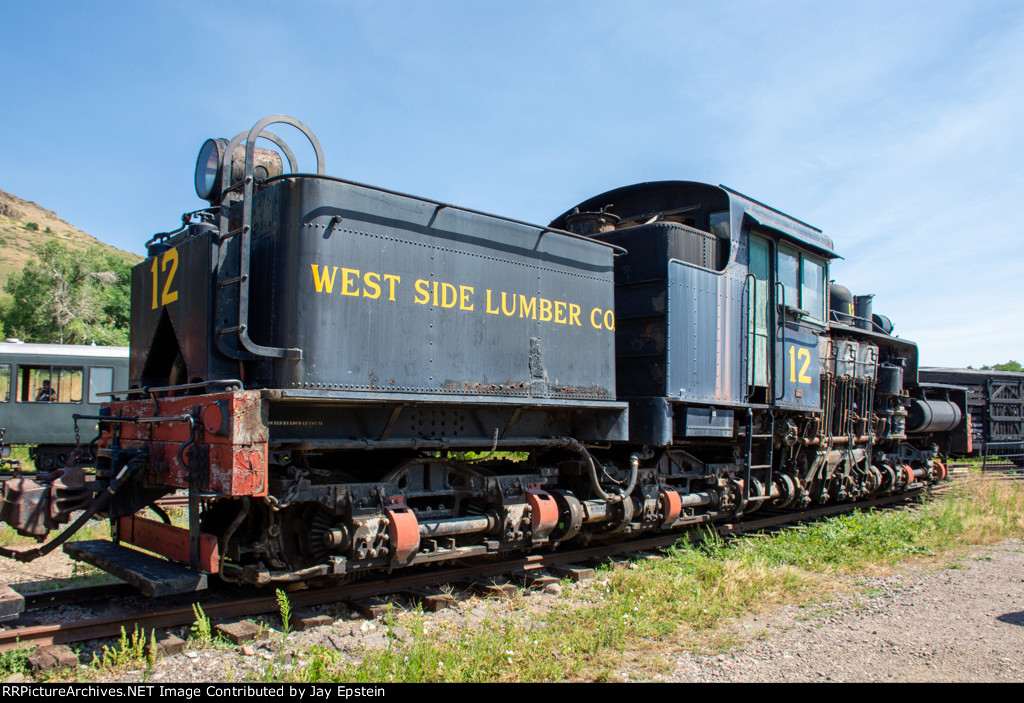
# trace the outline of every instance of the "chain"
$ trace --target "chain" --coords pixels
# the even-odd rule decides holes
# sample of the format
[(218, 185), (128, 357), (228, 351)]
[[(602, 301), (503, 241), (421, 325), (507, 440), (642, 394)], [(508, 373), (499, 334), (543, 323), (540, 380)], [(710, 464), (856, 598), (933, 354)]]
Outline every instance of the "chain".
[(75, 446), (68, 462), (68, 466), (77, 466), (80, 462), (82, 454), (80, 435), (80, 431), (77, 417), (74, 421), (75, 435)]

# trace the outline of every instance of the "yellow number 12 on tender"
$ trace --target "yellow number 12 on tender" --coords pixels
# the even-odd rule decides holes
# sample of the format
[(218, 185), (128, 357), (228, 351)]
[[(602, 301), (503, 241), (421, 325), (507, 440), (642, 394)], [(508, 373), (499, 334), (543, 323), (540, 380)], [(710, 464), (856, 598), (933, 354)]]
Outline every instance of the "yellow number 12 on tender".
[[(178, 264), (178, 254), (175, 248), (164, 252), (158, 270), (158, 257), (154, 257), (151, 268), (153, 277), (152, 294), (152, 309), (156, 309), (160, 306), (168, 304), (177, 300), (178, 296), (177, 290), (172, 290), (172, 285)], [(160, 271), (167, 273), (163, 288), (158, 299), (159, 275)]]
[[(794, 344), (789, 347), (790, 365), (790, 381), (795, 383), (808, 384), (812, 382), (812, 378), (806, 373), (811, 361), (810, 349), (802, 348), (797, 349)], [(802, 360), (803, 363), (799, 371), (799, 379), (797, 376), (797, 371), (796, 367), (797, 359)]]

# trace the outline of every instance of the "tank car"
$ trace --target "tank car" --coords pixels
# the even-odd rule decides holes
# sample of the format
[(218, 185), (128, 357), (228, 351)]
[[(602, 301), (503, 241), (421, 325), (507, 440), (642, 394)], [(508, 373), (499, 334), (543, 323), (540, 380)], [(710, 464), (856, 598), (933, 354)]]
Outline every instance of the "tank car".
[[(918, 384), (916, 345), (896, 337), (833, 288), (833, 304), (825, 298), (833, 244), (822, 232), (725, 187), (686, 182), (650, 183), (621, 188), (587, 200), (543, 227), (325, 175), (323, 154), (313, 133), (293, 118), (277, 115), (230, 139), (207, 140), (200, 151), (195, 176), (196, 193), (211, 206), (184, 215), (182, 227), (149, 240), (148, 258), (132, 271), (131, 385), (101, 412), (96, 480), (81, 489), (93, 512), (111, 518), (113, 543), (68, 543), (67, 552), (160, 592), (201, 587), (207, 574), (254, 585), (347, 578), (361, 573), (665, 531), (772, 507), (797, 507), (915, 489), (942, 477), (945, 437), (962, 419), (964, 401), (954, 390)], [(187, 529), (138, 514), (172, 489), (189, 491)], [(309, 140), (317, 159), (316, 172), (300, 173), (288, 144), (266, 129), (277, 122), (293, 126)], [(132, 544), (185, 565), (174, 578), (141, 577), (140, 554)], [(43, 496), (36, 508), (54, 509)]]
[(1024, 468), (1024, 373), (1005, 371), (945, 368), (921, 368), (921, 377), (932, 383), (966, 387), (968, 425), (955, 435), (949, 451), (953, 456), (981, 458), (983, 467), (1011, 463), (1019, 468)]

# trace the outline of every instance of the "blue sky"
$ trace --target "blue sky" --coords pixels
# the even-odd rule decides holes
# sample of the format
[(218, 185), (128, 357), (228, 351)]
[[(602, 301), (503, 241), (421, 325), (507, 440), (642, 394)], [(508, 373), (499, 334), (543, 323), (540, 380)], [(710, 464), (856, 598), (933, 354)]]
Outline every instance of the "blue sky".
[[(577, 202), (613, 187), (646, 180), (683, 179), (725, 184), (826, 231), (844, 258), (833, 266), (831, 276), (858, 294), (875, 293), (874, 310), (893, 319), (898, 335), (919, 342), (924, 365), (964, 366), (1024, 359), (1024, 228), (1016, 214), (1024, 200), (1024, 2), (991, 0), (854, 2), (733, 0), (714, 3), (681, 1), (357, 2), (314, 0), (287, 2), (0, 0), (0, 129), (0, 188), (39, 203), (104, 241), (138, 253), (151, 234), (175, 227), (182, 212), (201, 207), (191, 184), (196, 154), (205, 137), (231, 137), (268, 113), (288, 113), (308, 124), (324, 146), (328, 173), (543, 224)], [(308, 156), (298, 152), (302, 170), (313, 169)]]

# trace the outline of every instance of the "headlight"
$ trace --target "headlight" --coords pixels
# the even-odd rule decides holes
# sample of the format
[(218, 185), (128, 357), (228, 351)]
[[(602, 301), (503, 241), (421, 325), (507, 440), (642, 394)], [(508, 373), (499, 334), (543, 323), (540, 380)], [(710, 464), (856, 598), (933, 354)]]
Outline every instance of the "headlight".
[(197, 159), (195, 171), (195, 189), (198, 196), (202, 199), (214, 204), (220, 201), (221, 177), (221, 171), (228, 142), (223, 139), (208, 139), (202, 146)]
[[(202, 146), (197, 159), (194, 178), (196, 192), (199, 197), (215, 205), (220, 204), (222, 195), (221, 190), (222, 171), (225, 165), (229, 141), (225, 139), (208, 139)], [(283, 163), (280, 154), (272, 150), (257, 147), (254, 151), (254, 178), (258, 182), (283, 174)], [(229, 183), (235, 183), (242, 180), (244, 173), (245, 145), (240, 143), (235, 148), (231, 166), (232, 170)]]

